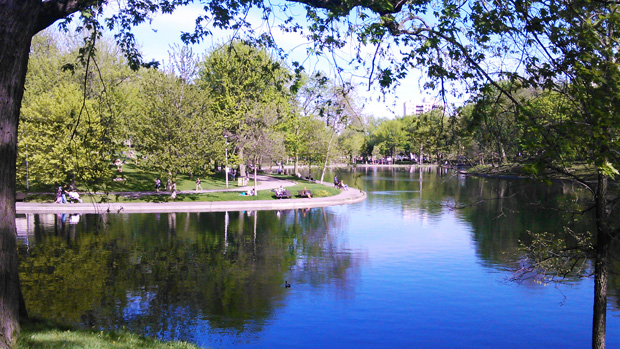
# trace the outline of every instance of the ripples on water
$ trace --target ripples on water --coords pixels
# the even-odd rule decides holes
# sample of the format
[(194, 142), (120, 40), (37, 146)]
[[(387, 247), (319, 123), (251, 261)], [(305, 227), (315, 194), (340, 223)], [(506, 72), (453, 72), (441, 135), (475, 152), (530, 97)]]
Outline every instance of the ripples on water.
[[(205, 347), (483, 347), (589, 347), (593, 284), (589, 279), (558, 288), (529, 282), (518, 284), (506, 282), (520, 237), (533, 226), (552, 230), (559, 223), (548, 213), (521, 203), (491, 200), (484, 204), (456, 210), (444, 202), (473, 202), (481, 192), (489, 198), (510, 190), (510, 182), (461, 178), (446, 173), (385, 170), (339, 172), (338, 177), (369, 192), (367, 201), (358, 204), (306, 210), (214, 213), (75, 215), (29, 215), (18, 218), (24, 292), (31, 315), (102, 330), (123, 328), (159, 338), (188, 340)], [(620, 347), (620, 323), (614, 307), (608, 317), (608, 347)], [(291, 283), (291, 288), (283, 287), (284, 279)], [(531, 187), (530, 193), (544, 189)]]

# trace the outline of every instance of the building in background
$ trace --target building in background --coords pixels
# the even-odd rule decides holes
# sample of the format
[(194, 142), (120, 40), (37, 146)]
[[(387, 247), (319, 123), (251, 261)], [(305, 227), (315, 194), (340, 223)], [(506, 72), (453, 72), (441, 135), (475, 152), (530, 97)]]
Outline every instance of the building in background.
[(443, 105), (438, 103), (435, 99), (431, 99), (423, 98), (421, 102), (417, 102), (413, 100), (410, 100), (403, 103), (403, 116), (410, 115), (419, 115), (430, 111), (435, 109), (439, 109), (443, 108)]

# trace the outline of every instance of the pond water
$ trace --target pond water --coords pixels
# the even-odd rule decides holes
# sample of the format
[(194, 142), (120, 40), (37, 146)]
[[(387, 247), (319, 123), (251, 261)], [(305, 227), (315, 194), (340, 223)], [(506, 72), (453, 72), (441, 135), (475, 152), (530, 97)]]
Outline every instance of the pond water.
[[(568, 278), (562, 286), (540, 284), (529, 279), (518, 283), (509, 281), (518, 255), (519, 241), (527, 241), (527, 230), (561, 232), (565, 214), (540, 208), (580, 201), (578, 189), (568, 185), (549, 187), (518, 180), (467, 178), (445, 170), (409, 168), (343, 170), (337, 173), (347, 184), (368, 191), (368, 200), (357, 204), (303, 210), (206, 213), (76, 215), (20, 215), (18, 223), (22, 286), (30, 315), (88, 328), (128, 330), (150, 336), (189, 341), (203, 347), (500, 347), (590, 347), (593, 286), (592, 279)], [(620, 287), (617, 278), (612, 276), (607, 335), (608, 348), (620, 347), (620, 320), (616, 292)]]

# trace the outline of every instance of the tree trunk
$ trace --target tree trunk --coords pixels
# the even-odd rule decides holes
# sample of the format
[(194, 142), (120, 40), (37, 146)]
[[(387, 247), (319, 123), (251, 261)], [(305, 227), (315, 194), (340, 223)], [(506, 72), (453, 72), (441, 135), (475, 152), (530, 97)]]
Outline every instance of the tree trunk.
[(423, 144), (420, 144), (419, 161), (419, 165), (423, 165), (424, 162), (423, 157)]
[(0, 347), (12, 347), (16, 342), (19, 332), (19, 320), (26, 317), (26, 311), (21, 293), (18, 271), (18, 259), (16, 241), (15, 208), (16, 166), (18, 125), (21, 103), (23, 95), (31, 39), (35, 32), (35, 21), (38, 10), (37, 1), (27, 0), (20, 1), (0, 0), (0, 189)]
[(607, 197), (608, 177), (600, 172), (598, 175), (598, 186), (595, 198), (596, 212), (596, 227), (597, 231), (596, 235), (595, 256), (594, 302), (593, 311), (592, 344), (592, 348), (600, 349), (605, 347), (606, 328), (607, 294), (609, 249), (611, 242), (611, 236), (608, 228)]
[(298, 170), (299, 154), (298, 150), (295, 150), (294, 165), (293, 176), (297, 176)]
[(244, 152), (242, 147), (240, 147), (239, 152), (239, 176), (242, 177), (246, 177), (246, 168), (244, 160)]
[(325, 173), (326, 172), (326, 168), (329, 160), (329, 156), (332, 144), (335, 137), (335, 131), (333, 131), (331, 136), (330, 137), (330, 141), (329, 141), (325, 157), (325, 161), (324, 162), (323, 167), (320, 178), (320, 182), (323, 182)]
[(502, 162), (500, 163), (504, 164), (507, 164), (508, 162), (507, 155), (504, 146), (500, 144), (500, 149)]
[(257, 166), (255, 163), (254, 168), (254, 195), (257, 195)]

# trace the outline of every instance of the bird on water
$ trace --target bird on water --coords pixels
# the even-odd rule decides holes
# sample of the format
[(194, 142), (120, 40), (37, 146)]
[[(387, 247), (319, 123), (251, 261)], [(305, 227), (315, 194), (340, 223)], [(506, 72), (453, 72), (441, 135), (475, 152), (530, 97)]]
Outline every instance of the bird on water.
[(286, 280), (284, 286), (285, 284), (285, 288), (290, 288), (291, 286)]

